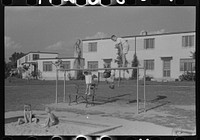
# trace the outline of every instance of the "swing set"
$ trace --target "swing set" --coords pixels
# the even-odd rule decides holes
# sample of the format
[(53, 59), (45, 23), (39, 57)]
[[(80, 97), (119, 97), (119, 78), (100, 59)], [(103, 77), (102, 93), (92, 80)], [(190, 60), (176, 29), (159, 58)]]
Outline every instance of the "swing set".
[[(58, 69), (57, 67), (56, 72), (56, 97), (55, 102), (57, 105), (58, 101), (58, 89), (59, 71), (64, 71), (64, 83), (63, 94), (64, 94), (63, 98), (63, 102), (65, 102), (66, 98), (66, 73), (70, 71), (90, 71), (107, 70), (120, 70), (118, 71), (122, 70), (126, 70), (131, 69), (133, 70), (136, 69), (137, 71), (137, 84), (136, 86), (137, 90), (136, 88), (137, 96), (137, 114), (139, 114), (139, 70), (142, 69), (144, 70), (143, 86), (144, 108), (144, 112), (146, 112), (146, 90), (145, 92), (146, 84), (146, 69), (143, 67), (120, 67), (118, 68), (104, 68), (88, 69)], [(79, 96), (79, 86), (75, 86), (76, 90), (76, 101), (77, 103), (77, 99), (81, 97), (85, 99), (86, 101), (86, 108), (89, 103), (88, 100), (88, 95), (85, 94), (85, 98), (83, 95)], [(92, 91), (93, 91), (92, 95), (92, 99), (94, 102), (95, 92), (96, 88), (93, 88)], [(72, 94), (68, 93), (70, 101), (69, 104), (70, 106), (71, 100), (71, 95)], [(120, 80), (120, 77), (119, 78)], [(118, 83), (119, 85), (119, 82)]]

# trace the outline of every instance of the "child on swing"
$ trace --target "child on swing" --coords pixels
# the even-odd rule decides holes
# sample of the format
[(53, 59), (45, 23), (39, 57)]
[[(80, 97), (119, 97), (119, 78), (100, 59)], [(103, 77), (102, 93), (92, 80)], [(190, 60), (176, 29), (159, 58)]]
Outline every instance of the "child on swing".
[[(126, 56), (127, 55), (129, 50), (129, 46), (128, 41), (121, 38), (119, 38), (115, 35), (112, 35), (111, 38), (112, 41), (116, 42), (115, 47), (116, 45), (116, 48), (120, 50), (120, 54), (118, 55), (122, 56), (122, 67), (126, 67), (128, 62), (127, 63)], [(129, 73), (128, 69), (127, 72), (128, 73)]]
[(25, 123), (33, 123), (31, 122), (37, 123), (38, 121), (38, 119), (34, 116), (36, 115), (32, 114), (31, 105), (29, 104), (25, 104), (24, 107), (24, 118), (19, 118), (18, 121), (18, 125)]

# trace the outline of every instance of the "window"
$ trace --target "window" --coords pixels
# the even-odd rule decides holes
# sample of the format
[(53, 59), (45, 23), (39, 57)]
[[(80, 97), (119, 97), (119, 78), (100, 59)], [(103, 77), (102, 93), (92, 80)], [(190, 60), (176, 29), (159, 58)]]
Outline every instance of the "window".
[(88, 43), (88, 52), (97, 52), (97, 42), (90, 42), (92, 43)]
[(104, 64), (104, 68), (111, 68), (111, 62), (105, 62)]
[(163, 60), (163, 77), (170, 77), (170, 64), (171, 60)]
[(195, 60), (193, 59), (180, 59), (180, 71), (195, 71)]
[(144, 66), (146, 69), (147, 70), (154, 70), (154, 60), (144, 60)]
[(28, 60), (28, 56), (25, 56), (25, 62), (29, 61)]
[(155, 39), (154, 38), (150, 38), (148, 39), (144, 39), (144, 49), (151, 49), (155, 47)]
[(88, 69), (94, 69), (98, 68), (98, 61), (88, 61)]
[(62, 68), (65, 69), (70, 69), (71, 68), (70, 65), (70, 61), (63, 61), (62, 64)]
[(30, 56), (32, 55), (29, 55), (29, 62), (31, 60)]
[(52, 62), (50, 61), (44, 61), (43, 64), (43, 71), (52, 71)]
[(182, 46), (185, 47), (190, 47), (194, 46), (194, 35), (189, 35), (191, 36), (182, 36)]
[(112, 59), (103, 59), (104, 63), (104, 68), (111, 68), (111, 63)]
[(35, 60), (39, 59), (39, 54), (33, 54), (33, 60)]

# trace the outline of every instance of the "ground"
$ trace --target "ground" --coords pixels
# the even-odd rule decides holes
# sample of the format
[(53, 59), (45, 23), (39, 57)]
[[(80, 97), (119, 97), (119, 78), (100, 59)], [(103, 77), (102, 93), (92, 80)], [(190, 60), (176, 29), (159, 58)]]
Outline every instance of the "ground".
[[(79, 104), (73, 103), (69, 107), (68, 103), (69, 101), (67, 93), (74, 91), (68, 86), (66, 88), (66, 102), (63, 104), (63, 81), (58, 81), (58, 104), (55, 104), (55, 81), (41, 81), (33, 80), (29, 81), (16, 79), (12, 79), (12, 82), (5, 81), (5, 117), (8, 118), (15, 116), (22, 116), (23, 103), (30, 103), (35, 114), (40, 116), (44, 114), (44, 107), (47, 106), (51, 107), (55, 113), (59, 118), (68, 119), (57, 126), (44, 131), (44, 129), (39, 127), (33, 126), (31, 127), (26, 125), (18, 126), (17, 127), (16, 122), (5, 123), (5, 129), (7, 134), (17, 133), (28, 134), (47, 134), (51, 133), (66, 134), (80, 133), (89, 134), (101, 130), (109, 128), (116, 128), (109, 131), (98, 133), (109, 134), (135, 134), (142, 135), (155, 134), (159, 135), (160, 134), (171, 135), (174, 128), (179, 128), (194, 132), (196, 127), (195, 100), (195, 82), (154, 82), (146, 81), (146, 112), (144, 112), (143, 91), (143, 81), (139, 81), (139, 114), (137, 114), (137, 103), (136, 81), (132, 80), (123, 80), (118, 88), (115, 84), (115, 89), (110, 89), (108, 85), (104, 82), (100, 82), (96, 94), (94, 106), (89, 105), (86, 109), (84, 100), (80, 98), (79, 100)], [(71, 119), (84, 122), (91, 121), (82, 126), (82, 130), (79, 125), (69, 124), (70, 120)], [(75, 83), (84, 86), (84, 81), (77, 81), (67, 81), (66, 85), (71, 85)], [(99, 123), (99, 127), (95, 128), (88, 126), (94, 123)], [(110, 124), (104, 128), (100, 125), (102, 124)], [(34, 132), (32, 128), (37, 128)], [(26, 129), (30, 127), (30, 130)], [(66, 125), (68, 126), (66, 130)]]

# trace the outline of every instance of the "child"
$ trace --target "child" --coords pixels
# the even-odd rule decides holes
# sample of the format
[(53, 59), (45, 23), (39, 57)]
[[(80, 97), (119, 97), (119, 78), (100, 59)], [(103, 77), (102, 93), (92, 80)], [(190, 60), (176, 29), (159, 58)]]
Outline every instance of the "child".
[(59, 121), (57, 117), (52, 113), (49, 107), (47, 107), (46, 106), (45, 111), (48, 115), (47, 119), (45, 119), (45, 123), (43, 127), (50, 127), (59, 123)]
[[(118, 54), (122, 56), (122, 67), (126, 67), (127, 63), (126, 56), (129, 50), (129, 46), (128, 41), (121, 38), (118, 38), (114, 35), (112, 35), (111, 38), (112, 41), (116, 42), (116, 45), (115, 45), (118, 50), (121, 52)], [(128, 73), (128, 70), (127, 71)]]
[(89, 95), (90, 95), (90, 87), (92, 83), (92, 76), (91, 72), (85, 71), (83, 74), (85, 75), (86, 89), (86, 93), (84, 94)]
[(24, 107), (24, 118), (20, 118), (18, 119), (18, 123), (19, 125), (23, 123), (33, 123), (31, 122), (37, 123), (38, 121), (38, 119), (34, 117), (36, 116), (32, 114), (31, 105), (29, 104), (25, 104)]
[(109, 88), (114, 89), (115, 88), (114, 81), (115, 74), (114, 70), (111, 70), (111, 75), (109, 79), (109, 84), (110, 82)]

